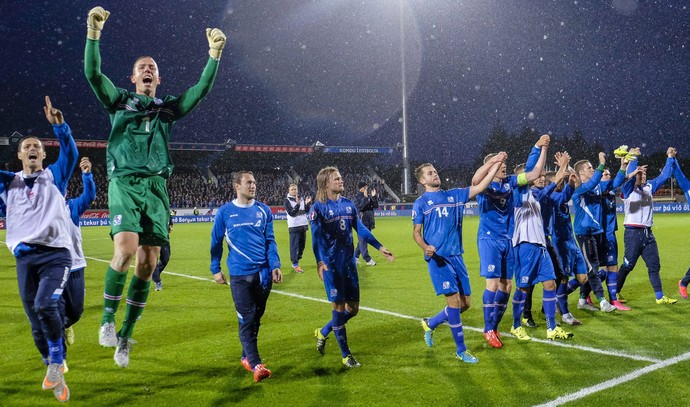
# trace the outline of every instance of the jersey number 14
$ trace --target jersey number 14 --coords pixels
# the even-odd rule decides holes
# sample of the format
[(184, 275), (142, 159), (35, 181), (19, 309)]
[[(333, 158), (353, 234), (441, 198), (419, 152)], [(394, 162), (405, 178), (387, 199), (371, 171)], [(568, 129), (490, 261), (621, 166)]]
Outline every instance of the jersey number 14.
[(444, 208), (438, 207), (435, 208), (435, 209), (439, 217), (448, 217), (448, 211), (447, 207), (442, 207)]

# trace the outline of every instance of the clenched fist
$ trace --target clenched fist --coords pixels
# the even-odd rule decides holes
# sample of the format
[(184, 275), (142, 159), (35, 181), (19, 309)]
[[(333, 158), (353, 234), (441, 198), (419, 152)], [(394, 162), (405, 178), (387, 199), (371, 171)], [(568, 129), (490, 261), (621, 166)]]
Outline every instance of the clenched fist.
[(103, 28), (105, 22), (111, 13), (99, 6), (98, 6), (91, 9), (88, 14), (87, 19), (87, 36), (89, 39), (98, 40), (100, 39), (101, 31)]
[(221, 30), (217, 28), (212, 29), (207, 27), (206, 31), (206, 35), (209, 43), (209, 54), (212, 58), (216, 59), (220, 59), (221, 54), (226, 42), (226, 36)]

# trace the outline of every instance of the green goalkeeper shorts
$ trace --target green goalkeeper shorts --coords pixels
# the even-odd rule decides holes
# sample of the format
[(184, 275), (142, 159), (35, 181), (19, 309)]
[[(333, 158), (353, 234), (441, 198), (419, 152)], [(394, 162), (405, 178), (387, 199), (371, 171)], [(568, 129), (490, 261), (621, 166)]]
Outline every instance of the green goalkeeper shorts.
[(112, 178), (109, 182), (108, 199), (111, 227), (111, 238), (120, 232), (136, 232), (139, 236), (139, 245), (161, 246), (169, 243), (168, 226), (170, 215), (170, 207), (165, 178), (158, 176), (141, 177), (128, 175)]

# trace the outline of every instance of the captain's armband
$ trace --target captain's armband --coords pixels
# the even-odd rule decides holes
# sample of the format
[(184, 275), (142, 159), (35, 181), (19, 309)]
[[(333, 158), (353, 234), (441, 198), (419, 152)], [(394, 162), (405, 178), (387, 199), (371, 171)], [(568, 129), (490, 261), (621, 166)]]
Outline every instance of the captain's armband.
[(528, 183), (526, 173), (523, 172), (517, 176), (518, 185), (521, 186), (527, 185)]

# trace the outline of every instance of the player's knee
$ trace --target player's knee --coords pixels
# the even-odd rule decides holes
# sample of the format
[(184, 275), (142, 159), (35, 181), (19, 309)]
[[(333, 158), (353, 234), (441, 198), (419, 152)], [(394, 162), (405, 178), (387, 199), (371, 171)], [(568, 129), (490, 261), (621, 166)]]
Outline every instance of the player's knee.
[(350, 305), (346, 306), (346, 310), (350, 316), (351, 317), (353, 317), (357, 315), (359, 311), (359, 307), (357, 306), (348, 306)]
[(60, 318), (57, 306), (54, 302), (45, 302), (47, 303), (42, 303), (37, 306), (36, 309), (37, 314), (40, 320), (45, 321), (53, 320), (55, 318)]
[(113, 268), (119, 271), (126, 271), (135, 255), (136, 251), (120, 250), (116, 249), (113, 258), (111, 262)]

